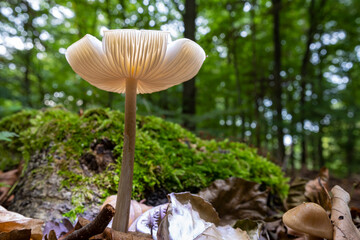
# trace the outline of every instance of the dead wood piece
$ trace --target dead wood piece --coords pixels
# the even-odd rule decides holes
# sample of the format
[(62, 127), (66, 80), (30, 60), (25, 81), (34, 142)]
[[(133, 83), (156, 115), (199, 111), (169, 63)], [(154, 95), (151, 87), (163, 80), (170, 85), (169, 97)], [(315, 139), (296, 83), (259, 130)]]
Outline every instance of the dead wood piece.
[(334, 226), (334, 230), (333, 237), (334, 240), (355, 240), (360, 239), (360, 233), (353, 223), (348, 204), (350, 201), (350, 195), (344, 190), (340, 187), (336, 185), (331, 191), (333, 195), (332, 202), (331, 216), (331, 220)]
[(95, 235), (102, 233), (105, 229), (111, 220), (115, 213), (115, 209), (110, 205), (109, 204), (104, 207), (93, 221), (79, 229), (73, 232), (65, 238), (63, 239), (66, 240), (86, 240)]

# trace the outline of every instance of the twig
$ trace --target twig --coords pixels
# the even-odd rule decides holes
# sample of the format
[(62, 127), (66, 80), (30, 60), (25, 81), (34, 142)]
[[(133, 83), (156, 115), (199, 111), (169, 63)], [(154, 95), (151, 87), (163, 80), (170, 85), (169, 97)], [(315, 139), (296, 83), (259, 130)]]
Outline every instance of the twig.
[(65, 240), (87, 240), (92, 236), (102, 233), (105, 229), (111, 220), (115, 213), (115, 209), (109, 204), (107, 204), (100, 212), (94, 220), (85, 226), (73, 232), (64, 239)]

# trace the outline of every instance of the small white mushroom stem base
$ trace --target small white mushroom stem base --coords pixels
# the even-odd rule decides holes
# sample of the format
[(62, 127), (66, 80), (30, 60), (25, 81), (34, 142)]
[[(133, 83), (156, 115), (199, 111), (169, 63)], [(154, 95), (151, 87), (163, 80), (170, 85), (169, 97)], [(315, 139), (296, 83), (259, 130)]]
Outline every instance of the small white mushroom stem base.
[(136, 130), (136, 107), (137, 85), (137, 80), (133, 79), (126, 79), (125, 106), (125, 121), (124, 134), (123, 157), (122, 162), (120, 179), (117, 196), (116, 207), (112, 228), (117, 231), (126, 232), (128, 231), (128, 225), (130, 206), (132, 187), (133, 176), (134, 162), (135, 140)]

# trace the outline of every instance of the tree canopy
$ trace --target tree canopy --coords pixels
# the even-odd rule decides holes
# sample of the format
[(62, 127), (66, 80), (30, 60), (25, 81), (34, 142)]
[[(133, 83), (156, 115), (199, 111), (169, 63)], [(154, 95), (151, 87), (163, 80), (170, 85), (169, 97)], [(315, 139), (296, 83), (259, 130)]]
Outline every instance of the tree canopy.
[(120, 28), (153, 29), (169, 31), (173, 39), (184, 37), (193, 38), (204, 48), (208, 58), (191, 86), (176, 86), (162, 92), (138, 96), (138, 113), (144, 115), (156, 115), (185, 125), (202, 137), (230, 138), (231, 140), (242, 141), (258, 148), (259, 152), (270, 156), (285, 168), (306, 168), (315, 169), (325, 165), (339, 174), (350, 174), (359, 170), (360, 151), (359, 132), (360, 82), (356, 80), (360, 74), (360, 12), (360, 2), (353, 0), (243, 0), (239, 1), (229, 0), (145, 0), (141, 1), (107, 0), (62, 0), (56, 1), (34, 0), (10, 0), (0, 2), (0, 117), (4, 117), (25, 108), (37, 108), (50, 107), (61, 104), (74, 112), (96, 107), (124, 110), (124, 96), (99, 90), (83, 80), (72, 71), (65, 58), (66, 47), (89, 33), (101, 40), (104, 30)]

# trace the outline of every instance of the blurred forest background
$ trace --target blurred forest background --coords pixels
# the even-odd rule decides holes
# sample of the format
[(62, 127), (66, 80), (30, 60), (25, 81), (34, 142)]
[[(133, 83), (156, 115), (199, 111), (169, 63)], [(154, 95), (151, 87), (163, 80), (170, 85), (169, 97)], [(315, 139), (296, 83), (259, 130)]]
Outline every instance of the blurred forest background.
[(145, 0), (7, 0), (0, 3), (0, 118), (26, 108), (40, 108), (61, 105), (72, 111), (100, 107), (124, 110), (124, 96), (103, 91), (93, 87), (74, 73), (67, 62), (64, 55), (68, 46), (88, 33), (101, 39), (104, 30), (117, 28), (158, 29), (170, 32), (173, 39), (185, 37), (195, 40), (203, 47), (208, 56), (197, 77), (181, 86), (176, 86), (162, 92), (138, 96), (138, 115), (156, 115), (181, 124), (204, 138), (226, 138), (247, 143), (258, 148), (260, 153), (268, 156), (286, 169), (317, 169), (325, 165), (339, 176), (349, 175), (360, 171), (360, 143), (359, 139), (360, 111), (360, 64), (360, 1), (356, 0)]

